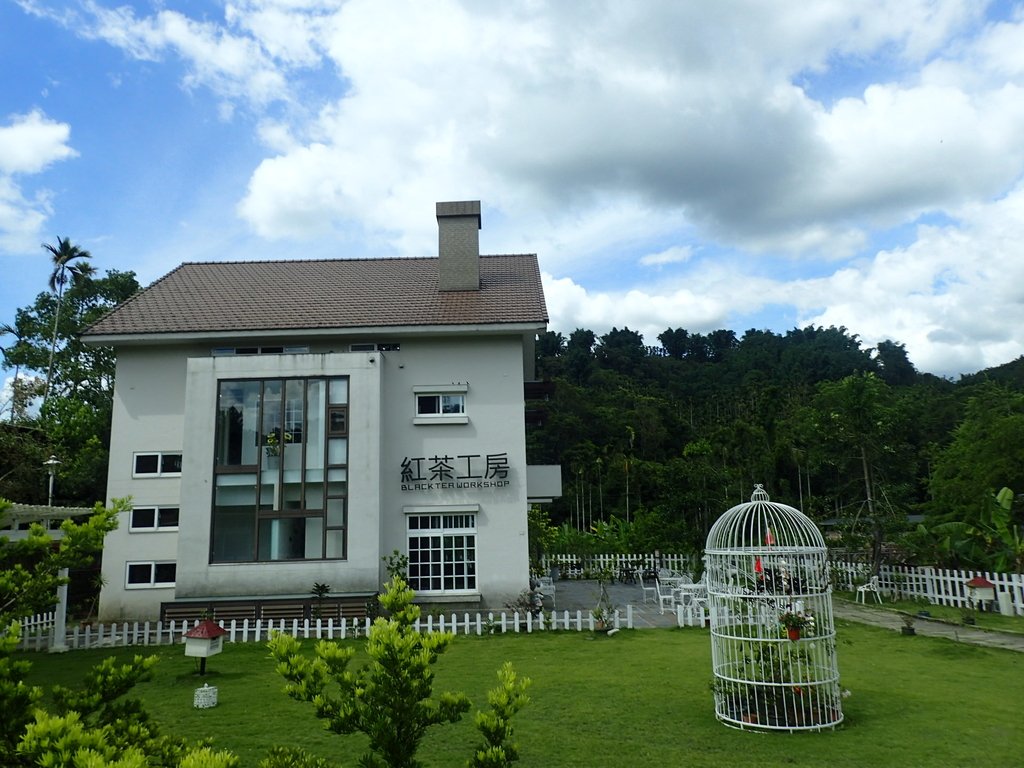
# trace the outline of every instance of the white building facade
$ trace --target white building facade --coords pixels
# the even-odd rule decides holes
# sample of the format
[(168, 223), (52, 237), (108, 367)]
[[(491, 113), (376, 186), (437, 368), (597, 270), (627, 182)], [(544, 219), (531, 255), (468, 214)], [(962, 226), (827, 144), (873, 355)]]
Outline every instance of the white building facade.
[(204, 607), (309, 596), (315, 584), (329, 585), (331, 594), (360, 596), (376, 594), (384, 577), (383, 558), (396, 551), (409, 558), (408, 580), (422, 602), (498, 607), (528, 586), (527, 510), (530, 500), (559, 494), (557, 472), (527, 467), (523, 385), (533, 379), (533, 343), (547, 321), (536, 256), (479, 256), (479, 202), (438, 203), (440, 253), (438, 258), (184, 264), (89, 328), (85, 340), (116, 347), (117, 364), (108, 484), (110, 499), (131, 496), (134, 507), (105, 541), (100, 616), (105, 621), (154, 618), (168, 605)]

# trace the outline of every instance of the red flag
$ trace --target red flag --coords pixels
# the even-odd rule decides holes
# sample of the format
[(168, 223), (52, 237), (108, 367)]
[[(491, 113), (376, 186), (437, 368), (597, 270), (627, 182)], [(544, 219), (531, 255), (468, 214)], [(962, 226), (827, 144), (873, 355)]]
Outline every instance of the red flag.
[(755, 556), (755, 562), (754, 569), (755, 573), (759, 574), (763, 573), (763, 567), (762, 562), (760, 556)]

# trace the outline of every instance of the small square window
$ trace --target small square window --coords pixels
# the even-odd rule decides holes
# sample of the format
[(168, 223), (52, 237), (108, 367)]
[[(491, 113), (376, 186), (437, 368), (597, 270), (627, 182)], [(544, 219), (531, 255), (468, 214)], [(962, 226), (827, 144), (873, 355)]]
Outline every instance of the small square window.
[(465, 414), (465, 396), (461, 394), (427, 394), (417, 396), (417, 415), (422, 416), (452, 416)]
[(131, 513), (130, 529), (150, 529), (156, 527), (156, 514), (157, 510), (154, 508), (134, 508)]
[(176, 576), (176, 563), (154, 563), (154, 584), (174, 584)]
[(182, 454), (179, 452), (157, 453), (138, 453), (134, 455), (133, 470), (133, 476), (147, 476), (180, 475), (182, 468)]
[(139, 454), (135, 456), (135, 474), (154, 474), (158, 473), (160, 456), (157, 454)]
[(128, 584), (143, 585), (147, 585), (151, 583), (152, 573), (152, 563), (128, 563), (127, 580)]
[(182, 454), (163, 454), (161, 457), (161, 474), (168, 474), (181, 473), (182, 467)]
[(176, 577), (176, 564), (172, 562), (151, 562), (131, 562), (127, 563), (126, 587), (131, 588), (162, 587), (174, 586)]
[(150, 532), (162, 530), (177, 530), (179, 519), (179, 507), (137, 507), (130, 512), (130, 531), (135, 532)]

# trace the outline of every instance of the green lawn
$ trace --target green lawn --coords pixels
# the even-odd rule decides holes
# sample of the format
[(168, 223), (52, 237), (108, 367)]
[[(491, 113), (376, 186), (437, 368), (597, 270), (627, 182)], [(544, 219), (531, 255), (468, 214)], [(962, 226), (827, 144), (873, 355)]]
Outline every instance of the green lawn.
[[(842, 685), (853, 693), (844, 703), (845, 722), (838, 730), (821, 733), (750, 733), (730, 729), (716, 721), (710, 691), (710, 643), (708, 631), (699, 629), (624, 631), (611, 637), (564, 632), (458, 639), (438, 663), (436, 690), (464, 690), (477, 706), (484, 706), (501, 662), (511, 659), (518, 673), (532, 679), (531, 702), (514, 720), (524, 766), (615, 766), (850, 766), (966, 766), (992, 768), (1019, 766), (1024, 758), (1024, 734), (1020, 722), (1024, 690), (1024, 654), (969, 646), (921, 636), (903, 637), (897, 633), (839, 621), (838, 651)], [(200, 683), (193, 659), (185, 659), (182, 647), (152, 649), (162, 657), (154, 680), (137, 690), (167, 732), (193, 738), (206, 737), (240, 755), (245, 766), (254, 766), (272, 744), (300, 746), (352, 767), (366, 744), (361, 737), (340, 737), (323, 732), (310, 707), (286, 698), (264, 645), (231, 645), (209, 661), (207, 680), (219, 688), (219, 706), (205, 711), (192, 708), (193, 691)], [(477, 740), (470, 715), (457, 725), (435, 728), (420, 755), (429, 766), (463, 766)], [(123, 650), (26, 655), (34, 664), (31, 683), (74, 683), (89, 666), (109, 654), (128, 655), (135, 651)]]

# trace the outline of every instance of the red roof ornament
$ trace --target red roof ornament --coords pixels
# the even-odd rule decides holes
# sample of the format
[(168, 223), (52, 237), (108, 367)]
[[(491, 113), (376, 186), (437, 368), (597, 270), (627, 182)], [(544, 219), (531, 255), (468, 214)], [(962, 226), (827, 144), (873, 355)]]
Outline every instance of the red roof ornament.
[(185, 638), (213, 639), (229, 633), (224, 629), (215, 622), (208, 619), (203, 621), (185, 633)]
[(966, 582), (966, 586), (970, 588), (985, 588), (994, 589), (996, 585), (982, 577), (977, 576)]

